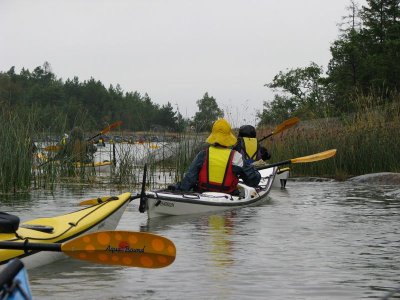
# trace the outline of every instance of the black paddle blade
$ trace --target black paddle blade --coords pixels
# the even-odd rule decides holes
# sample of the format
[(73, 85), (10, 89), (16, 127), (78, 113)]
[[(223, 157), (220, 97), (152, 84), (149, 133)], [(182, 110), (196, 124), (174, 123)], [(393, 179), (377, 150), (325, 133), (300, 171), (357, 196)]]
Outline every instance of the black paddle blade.
[(144, 213), (146, 210), (147, 204), (147, 200), (145, 192), (146, 179), (147, 169), (147, 164), (145, 164), (144, 167), (143, 175), (141, 192), (140, 197), (139, 211), (140, 213)]

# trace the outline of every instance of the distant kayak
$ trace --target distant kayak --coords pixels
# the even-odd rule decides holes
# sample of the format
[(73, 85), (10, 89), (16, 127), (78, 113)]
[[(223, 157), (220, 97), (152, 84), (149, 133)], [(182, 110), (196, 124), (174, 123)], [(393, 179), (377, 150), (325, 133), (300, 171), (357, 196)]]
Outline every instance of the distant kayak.
[(103, 162), (98, 162), (80, 163), (81, 162), (74, 163), (74, 166), (77, 168), (84, 168), (89, 171), (92, 170), (96, 171), (96, 173), (106, 172), (110, 172), (113, 164), (111, 161), (101, 161)]

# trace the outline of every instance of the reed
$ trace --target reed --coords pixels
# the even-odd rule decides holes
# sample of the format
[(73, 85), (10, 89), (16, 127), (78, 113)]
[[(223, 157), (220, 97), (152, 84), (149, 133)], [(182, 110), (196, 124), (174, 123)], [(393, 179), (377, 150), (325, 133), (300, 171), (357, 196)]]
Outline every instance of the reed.
[(273, 162), (284, 160), (320, 152), (328, 149), (337, 148), (337, 155), (332, 159), (312, 163), (295, 165), (291, 167), (293, 176), (316, 176), (333, 177), (339, 179), (345, 179), (349, 177), (376, 172), (399, 172), (400, 142), (399, 132), (400, 128), (400, 101), (384, 102), (378, 98), (364, 97), (358, 100), (358, 109), (357, 113), (339, 118), (314, 120), (300, 123), (297, 127), (272, 138), (264, 144), (272, 153)]
[(163, 188), (170, 184), (174, 184), (182, 179), (186, 170), (194, 157), (200, 149), (204, 138), (201, 134), (189, 132), (176, 133), (174, 140), (172, 142), (169, 136), (164, 133), (158, 133), (159, 142), (151, 142), (147, 141), (138, 143), (118, 143), (113, 145), (117, 159), (115, 171), (112, 177), (112, 184), (121, 185), (135, 189), (140, 188), (142, 182), (143, 174), (144, 164), (148, 164), (147, 182), (147, 186), (151, 188)]
[(0, 130), (0, 191), (3, 193), (15, 193), (21, 191), (26, 191), (30, 189), (32, 176), (31, 171), (33, 156), (33, 147), (32, 134), (34, 126), (34, 116), (31, 114), (20, 114), (15, 111), (5, 103), (1, 103), (0, 108), (0, 118), (2, 121), (2, 130)]

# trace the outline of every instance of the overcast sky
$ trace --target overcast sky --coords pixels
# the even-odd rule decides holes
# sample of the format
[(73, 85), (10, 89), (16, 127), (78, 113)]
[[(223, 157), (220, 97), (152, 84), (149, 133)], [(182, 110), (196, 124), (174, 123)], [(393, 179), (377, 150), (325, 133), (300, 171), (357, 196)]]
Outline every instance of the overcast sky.
[(102, 82), (105, 86), (120, 84), (124, 91), (137, 91), (142, 94), (148, 93), (153, 102), (161, 105), (169, 102), (186, 117), (192, 117), (197, 110), (196, 100), (201, 99), (206, 91), (216, 99), (219, 106), (227, 113), (227, 117), (236, 123), (255, 123), (255, 112), (263, 109), (263, 101), (273, 99), (273, 92), (263, 85), (270, 82), (277, 73), (292, 68), (308, 66), (312, 60), (326, 69), (330, 57), (329, 46), (339, 35), (338, 24), (347, 13), (350, 0), (34, 0), (0, 0), (0, 71), (7, 71), (13, 65), (19, 73), (22, 67), (32, 70), (46, 61), (50, 63), (56, 76), (64, 80), (76, 76), (82, 81), (92, 77)]

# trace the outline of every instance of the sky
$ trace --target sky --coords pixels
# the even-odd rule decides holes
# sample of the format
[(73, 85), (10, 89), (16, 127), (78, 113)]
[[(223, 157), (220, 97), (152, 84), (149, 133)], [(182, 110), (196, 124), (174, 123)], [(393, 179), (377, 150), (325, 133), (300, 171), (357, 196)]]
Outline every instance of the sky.
[[(198, 110), (197, 102), (206, 92), (213, 97), (228, 119), (237, 123), (256, 124), (256, 112), (262, 111), (264, 102), (273, 100), (274, 91), (263, 85), (271, 82), (276, 74), (293, 68), (306, 67), (313, 61), (325, 69), (331, 57), (329, 49), (332, 42), (338, 38), (339, 32), (338, 25), (346, 14), (351, 0), (37, 0), (0, 0), (0, 71), (7, 71), (14, 65), (18, 73), (22, 67), (30, 70), (49, 62), (55, 75), (64, 80), (77, 76), (81, 82), (93, 78), (102, 82), (106, 87), (120, 85), (124, 92), (138, 92), (143, 95), (147, 93), (154, 103), (164, 105), (170, 102), (184, 117), (191, 118)], [(355, 1), (361, 5), (366, 1)]]

